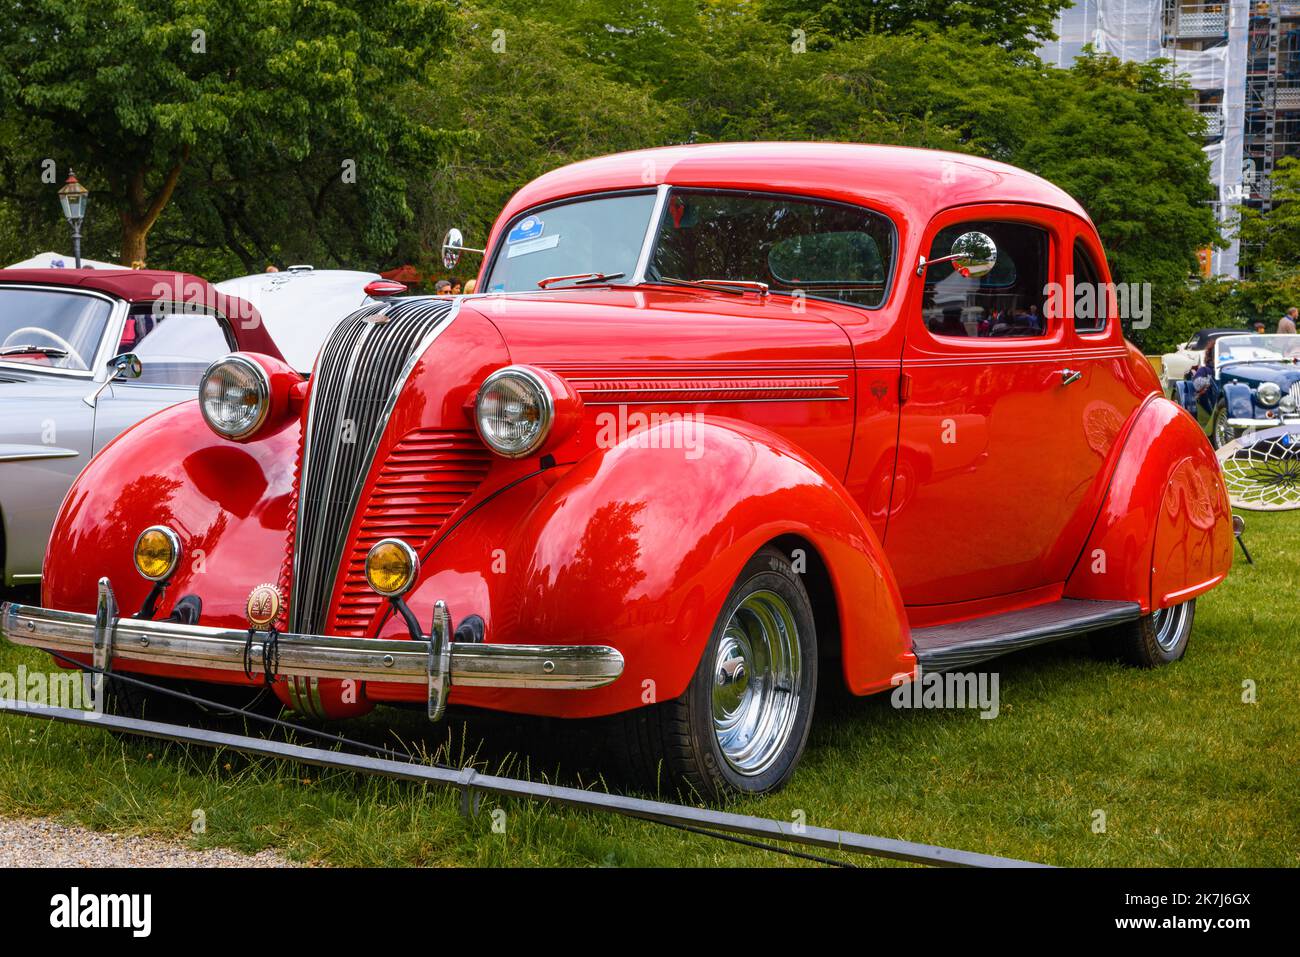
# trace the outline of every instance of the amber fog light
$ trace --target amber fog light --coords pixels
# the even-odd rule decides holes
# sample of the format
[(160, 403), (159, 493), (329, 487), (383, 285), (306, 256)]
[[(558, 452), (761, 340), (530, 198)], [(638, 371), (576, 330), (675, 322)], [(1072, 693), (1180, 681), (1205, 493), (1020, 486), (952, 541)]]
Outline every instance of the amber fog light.
[(135, 565), (142, 576), (151, 581), (164, 581), (172, 575), (181, 558), (181, 547), (179, 539), (175, 532), (164, 526), (151, 526), (143, 531), (137, 539), (134, 551)]
[(238, 440), (252, 436), (265, 422), (270, 407), (271, 387), (265, 370), (259, 364), (237, 355), (230, 355), (216, 361), (206, 371), (199, 385), (200, 408), (205, 421), (217, 433), (227, 438)]
[(367, 580), (372, 590), (383, 597), (394, 598), (405, 594), (415, 582), (419, 567), (418, 557), (414, 549), (402, 540), (393, 537), (381, 540), (371, 547), (367, 555), (365, 566)]

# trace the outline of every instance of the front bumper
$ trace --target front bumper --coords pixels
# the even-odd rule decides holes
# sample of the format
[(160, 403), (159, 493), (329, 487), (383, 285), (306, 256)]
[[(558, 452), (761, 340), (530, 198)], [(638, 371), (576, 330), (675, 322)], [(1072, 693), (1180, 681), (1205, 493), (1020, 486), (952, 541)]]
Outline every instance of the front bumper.
[[(433, 633), (424, 639), (394, 640), (279, 634), (273, 661), (276, 676), (424, 684), (428, 687), (430, 719), (442, 716), (451, 685), (531, 689), (578, 690), (606, 686), (623, 674), (623, 656), (613, 647), (594, 645), (517, 645), (451, 642), (446, 615), (436, 615)], [(96, 615), (50, 609), (10, 602), (0, 603), (0, 636), (14, 643), (68, 654), (91, 655), (94, 666), (108, 672), (114, 660), (130, 660), (244, 673), (247, 649), (254, 669), (262, 672), (265, 643), (261, 638), (248, 645), (248, 631), (119, 617), (108, 579), (100, 579)]]
[(1271, 418), (1245, 418), (1229, 417), (1228, 424), (1234, 427), (1254, 429), (1275, 427), (1300, 423), (1300, 413), (1288, 413), (1281, 414)]

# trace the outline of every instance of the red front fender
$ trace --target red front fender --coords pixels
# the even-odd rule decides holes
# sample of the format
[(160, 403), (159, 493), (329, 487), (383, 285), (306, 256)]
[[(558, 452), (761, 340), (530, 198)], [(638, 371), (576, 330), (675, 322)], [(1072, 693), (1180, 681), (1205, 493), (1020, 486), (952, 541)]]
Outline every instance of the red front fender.
[[(624, 676), (607, 688), (577, 692), (525, 691), (478, 688), (453, 689), (453, 702), (506, 710), (573, 717), (613, 713), (681, 695), (689, 682), (725, 599), (743, 565), (762, 545), (787, 534), (804, 538), (826, 566), (835, 594), (846, 684), (857, 694), (888, 688), (891, 676), (914, 668), (901, 600), (877, 538), (838, 480), (777, 435), (729, 420), (704, 419), (690, 426), (692, 448), (682, 448), (680, 425), (660, 425), (588, 454), (571, 467), (550, 470), (482, 508), (431, 554), (411, 603), (423, 622), (436, 599), (447, 600), (457, 623), (472, 613), (485, 618), (488, 642), (611, 644), (625, 656)], [(399, 635), (400, 623), (389, 620), (381, 635)], [(371, 687), (373, 698), (390, 690)]]

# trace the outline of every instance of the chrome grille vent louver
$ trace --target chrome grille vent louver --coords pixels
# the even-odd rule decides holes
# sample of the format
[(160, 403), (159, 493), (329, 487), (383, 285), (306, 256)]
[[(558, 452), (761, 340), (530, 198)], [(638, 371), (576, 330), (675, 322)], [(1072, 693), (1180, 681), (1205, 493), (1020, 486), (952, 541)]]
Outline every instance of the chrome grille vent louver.
[(1289, 389), (1290, 397), (1291, 397), (1296, 408), (1300, 409), (1300, 380), (1292, 383)]
[(329, 602), (346, 553), (345, 537), (357, 511), (359, 497), (392, 408), (412, 367), (440, 331), (450, 322), (454, 300), (415, 299), (365, 306), (338, 325), (322, 349), (313, 378), (301, 467), (289, 620), (290, 630), (302, 634), (322, 634), (329, 617)]

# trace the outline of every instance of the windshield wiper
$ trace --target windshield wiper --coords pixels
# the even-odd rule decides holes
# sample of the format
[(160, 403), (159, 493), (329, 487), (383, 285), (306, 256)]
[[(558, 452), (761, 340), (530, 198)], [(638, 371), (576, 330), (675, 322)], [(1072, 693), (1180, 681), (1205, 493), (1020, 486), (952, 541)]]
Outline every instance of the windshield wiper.
[(697, 279), (691, 280), (674, 277), (667, 277), (661, 276), (656, 278), (646, 278), (649, 283), (724, 292), (735, 295), (743, 295), (747, 292), (756, 292), (761, 296), (767, 295), (769, 290), (768, 284), (761, 282), (755, 281), (720, 279)]
[(608, 273), (593, 272), (578, 274), (547, 277), (536, 282), (538, 287), (545, 289), (554, 284), (567, 281), (572, 281), (574, 285), (594, 284), (607, 282), (625, 277), (625, 272)]
[(41, 354), (56, 358), (66, 357), (69, 353), (65, 350), (54, 347), (45, 347), (28, 344), (0, 349), (0, 356), (31, 354)]

